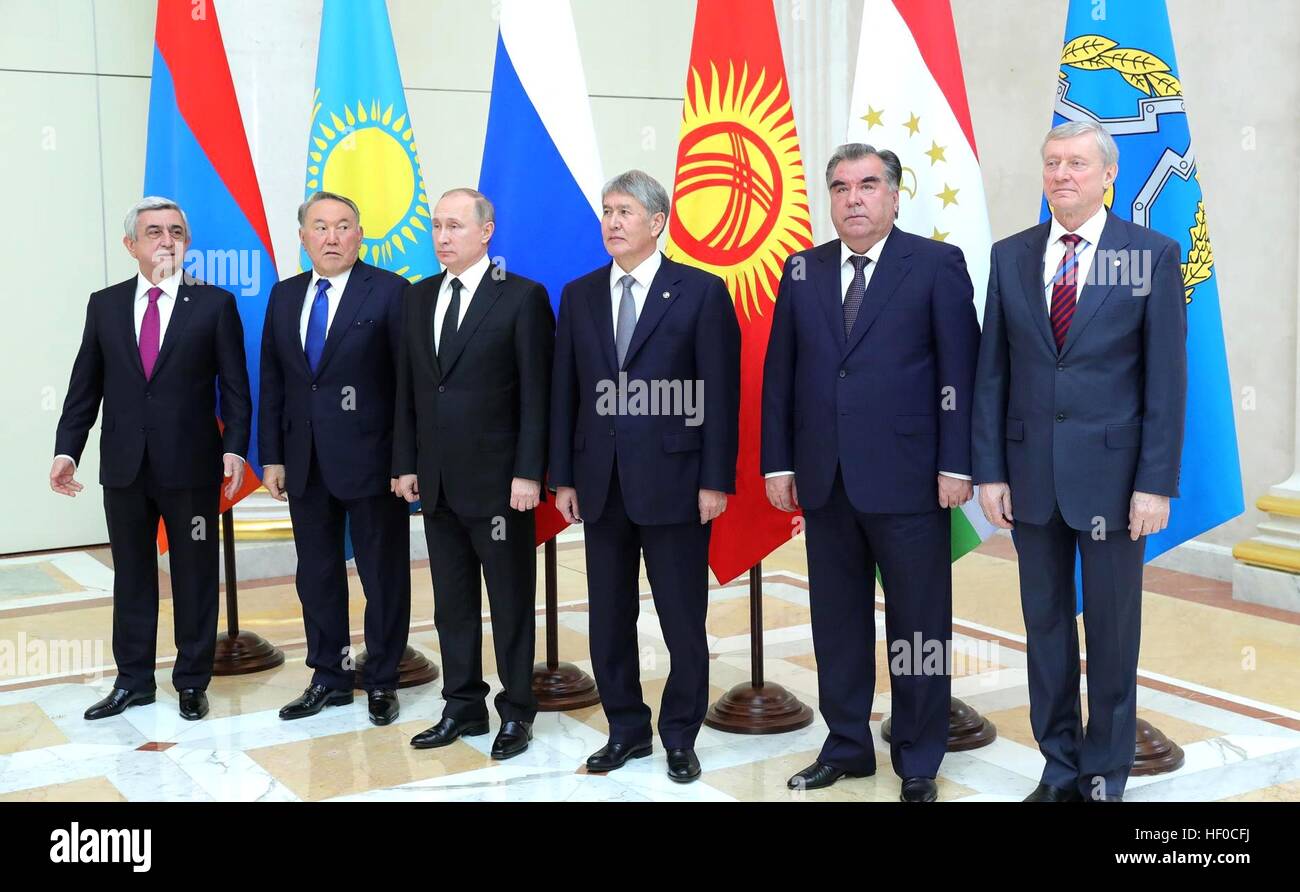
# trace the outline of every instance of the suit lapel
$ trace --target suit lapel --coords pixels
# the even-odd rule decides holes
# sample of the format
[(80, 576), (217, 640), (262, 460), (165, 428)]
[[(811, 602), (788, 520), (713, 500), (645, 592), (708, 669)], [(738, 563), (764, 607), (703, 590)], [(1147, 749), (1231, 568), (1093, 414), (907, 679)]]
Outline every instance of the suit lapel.
[(419, 329), (427, 334), (421, 341), (420, 355), (430, 364), (436, 381), (444, 377), (435, 346), (434, 324), (436, 317), (436, 310), (446, 273), (445, 269), (428, 281), (427, 287), (421, 290), (421, 300), (416, 321)]
[(823, 244), (813, 252), (809, 273), (813, 292), (821, 305), (831, 329), (833, 343), (841, 345), (844, 341), (844, 328), (842, 299), (840, 283), (840, 264), (841, 242), (837, 240)]
[(325, 344), (314, 377), (319, 377), (336, 351), (369, 295), (373, 286), (373, 279), (372, 267), (359, 260), (353, 267), (328, 332)]
[(444, 345), (439, 360), (443, 378), (448, 377), (465, 348), (467, 343), (500, 297), (504, 287), (504, 280), (499, 280), (493, 276), (494, 266), (490, 265), (487, 271), (484, 275), (472, 297), (464, 316), (453, 337), (450, 345)]
[[(647, 290), (647, 294), (624, 359), (623, 368), (628, 368), (639, 349), (643, 346), (671, 306), (677, 294), (676, 286), (680, 279), (676, 264), (665, 256), (661, 260), (660, 266)], [(612, 308), (607, 300), (606, 305), (612, 315)]]
[(614, 327), (609, 280), (612, 263), (605, 267), (605, 274), (587, 296), (597, 335), (611, 375), (616, 375), (618, 368), (614, 339)]
[(1100, 268), (1100, 264), (1109, 260), (1110, 254), (1127, 246), (1128, 242), (1127, 232), (1119, 219), (1108, 212), (1106, 222), (1094, 252), (1089, 276), (1096, 284), (1079, 283), (1076, 308), (1061, 353), (1062, 358), (1070, 350), (1116, 285), (1110, 270)]
[(311, 279), (311, 272), (307, 271), (282, 282), (287, 297), (280, 305), (282, 318), (280, 322), (282, 335), (287, 335), (293, 348), (289, 352), (296, 355), (296, 360), (305, 376), (311, 379), (312, 375), (308, 365), (301, 335), (301, 316)]
[[(153, 377), (157, 377), (166, 360), (174, 351), (175, 345), (183, 336), (184, 330), (194, 311), (196, 290), (193, 286), (186, 283), (185, 276), (181, 277), (168, 324), (153, 371)], [(138, 358), (139, 351), (137, 347), (136, 353)]]
[(1022, 242), (1018, 262), (1023, 293), (1030, 315), (1049, 349), (1055, 355), (1057, 350), (1049, 319), (1043, 278), (1044, 274), (1044, 258), (1050, 226), (1050, 221), (1031, 230)]
[(863, 298), (862, 305), (844, 348), (844, 356), (852, 351), (873, 325), (882, 309), (889, 301), (901, 282), (911, 270), (911, 247), (896, 227), (887, 238), (881, 252), (878, 267), (874, 271)]
[(120, 290), (115, 297), (114, 315), (116, 319), (115, 326), (125, 342), (128, 354), (132, 359), (134, 367), (143, 379), (144, 373), (138, 342), (135, 331), (134, 314), (135, 292), (138, 279), (133, 278), (119, 286)]

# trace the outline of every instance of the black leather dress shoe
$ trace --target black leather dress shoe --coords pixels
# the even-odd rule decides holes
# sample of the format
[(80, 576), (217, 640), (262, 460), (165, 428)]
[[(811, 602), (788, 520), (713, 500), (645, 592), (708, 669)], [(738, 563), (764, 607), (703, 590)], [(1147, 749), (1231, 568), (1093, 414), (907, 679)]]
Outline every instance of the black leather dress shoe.
[(395, 690), (382, 689), (368, 691), (368, 704), (369, 718), (372, 724), (379, 726), (389, 725), (399, 714), (400, 708)]
[(937, 800), (937, 785), (934, 779), (925, 777), (911, 777), (903, 779), (900, 796), (900, 802), (932, 802)]
[(652, 745), (650, 741), (638, 744), (629, 744), (610, 742), (587, 758), (586, 765), (589, 771), (598, 772), (607, 772), (620, 768), (630, 759), (642, 758), (650, 755), (652, 751)]
[(1082, 795), (1075, 789), (1065, 789), (1052, 786), (1041, 782), (1036, 789), (1022, 801), (1029, 802), (1075, 802), (1082, 801)]
[(88, 708), (84, 713), (84, 720), (95, 720), (117, 715), (121, 713), (130, 706), (153, 704), (157, 696), (155, 691), (143, 692), (135, 692), (115, 687), (108, 695)]
[(316, 715), (326, 706), (348, 705), (354, 702), (354, 694), (352, 690), (336, 690), (323, 685), (312, 684), (307, 687), (302, 695), (285, 706), (279, 712), (279, 717), (287, 721)]
[(179, 712), (182, 718), (193, 721), (200, 720), (208, 714), (209, 706), (205, 691), (199, 689), (189, 688), (179, 691)]
[(454, 718), (444, 716), (437, 724), (413, 737), (410, 742), (411, 747), (422, 749), (442, 747), (451, 744), (461, 736), (478, 736), (488, 733), (489, 727), (488, 720), (460, 721)]
[(510, 720), (503, 723), (492, 745), (491, 752), (491, 758), (498, 760), (504, 760), (520, 754), (527, 750), (530, 741), (532, 737), (532, 722)]
[(790, 789), (801, 790), (812, 790), (828, 787), (843, 777), (857, 778), (871, 776), (875, 772), (861, 773), (853, 773), (828, 764), (818, 761), (792, 776), (786, 784)]
[(698, 759), (693, 749), (687, 748), (674, 748), (669, 750), (667, 755), (668, 763), (667, 775), (670, 779), (679, 783), (689, 783), (699, 778), (701, 774), (701, 767)]

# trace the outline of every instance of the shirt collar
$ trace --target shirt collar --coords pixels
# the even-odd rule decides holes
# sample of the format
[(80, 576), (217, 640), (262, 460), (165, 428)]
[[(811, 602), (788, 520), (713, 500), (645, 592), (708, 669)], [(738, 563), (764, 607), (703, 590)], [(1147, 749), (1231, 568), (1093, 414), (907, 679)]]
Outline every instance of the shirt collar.
[(442, 285), (443, 289), (449, 289), (451, 278), (458, 278), (462, 284), (462, 297), (469, 297), (475, 294), (490, 265), (489, 256), (485, 253), (482, 257), (458, 275), (452, 273), (448, 270)]
[[(166, 296), (174, 300), (177, 295), (183, 270), (177, 270), (157, 284)], [(138, 273), (135, 297), (137, 301), (145, 298), (147, 291), (154, 286), (142, 273)]]
[(331, 286), (326, 296), (332, 295), (337, 298), (343, 293), (355, 264), (336, 276), (328, 277), (322, 276), (313, 268), (308, 290), (308, 295), (313, 297), (319, 281), (323, 278), (328, 278)]
[[(869, 258), (872, 264), (878, 264), (884, 246), (892, 230), (892, 225), (890, 230), (865, 253), (865, 256)], [(849, 264), (850, 257), (855, 256), (855, 252), (850, 249), (848, 245), (841, 240), (841, 265)]]
[[(1092, 216), (1072, 232), (1078, 235), (1086, 242), (1088, 246), (1095, 247), (1098, 243), (1106, 222), (1107, 210), (1103, 204)], [(1048, 245), (1057, 243), (1062, 236), (1072, 231), (1067, 229), (1053, 216), (1048, 238)]]
[(636, 282), (648, 291), (651, 284), (661, 265), (663, 255), (657, 250), (629, 273), (625, 273), (616, 261), (611, 263), (610, 281), (611, 289), (618, 287), (620, 279), (625, 275), (631, 274)]

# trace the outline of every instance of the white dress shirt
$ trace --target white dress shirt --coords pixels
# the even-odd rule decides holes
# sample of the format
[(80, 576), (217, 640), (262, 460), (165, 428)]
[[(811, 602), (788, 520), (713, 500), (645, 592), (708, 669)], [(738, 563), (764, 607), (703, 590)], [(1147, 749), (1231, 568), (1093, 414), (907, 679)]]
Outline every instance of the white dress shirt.
[(305, 350), (305, 345), (309, 320), (316, 293), (318, 282), (323, 278), (328, 278), (330, 285), (326, 292), (328, 310), (327, 311), (326, 335), (334, 319), (350, 276), (352, 266), (343, 272), (333, 277), (323, 277), (313, 269), (300, 315), (300, 341)]
[[(841, 291), (841, 302), (845, 300), (855, 272), (851, 259), (856, 253), (845, 243), (841, 240), (841, 264), (840, 269)], [(883, 237), (862, 255), (868, 257), (871, 261), (863, 267), (864, 288), (869, 286), (874, 271), (877, 266), (889, 233)], [(785, 470), (765, 473), (765, 479), (793, 475), (794, 471)], [(972, 479), (969, 475), (940, 471), (942, 475), (965, 480)]]
[(434, 321), (434, 347), (436, 353), (440, 348), (440, 340), (443, 326), (452, 293), (451, 282), (453, 278), (459, 279), (462, 284), (457, 322), (457, 331), (463, 322), (474, 295), (491, 265), (486, 252), (482, 257), (458, 275), (453, 275), (449, 269), (441, 284), (436, 305)]
[(1076, 261), (1076, 299), (1087, 281), (1100, 237), (1105, 225), (1107, 211), (1104, 204), (1086, 221), (1073, 231), (1066, 229), (1053, 215), (1044, 257), (1044, 269), (1043, 276), (1045, 300), (1050, 314), (1053, 279), (1066, 250), (1061, 237), (1072, 232), (1084, 240), (1075, 247)]
[(631, 289), (635, 307), (635, 317), (638, 321), (644, 307), (649, 291), (650, 286), (661, 265), (663, 255), (657, 250), (630, 272), (624, 271), (617, 261), (611, 264), (610, 282), (612, 315), (615, 325), (615, 335), (623, 290), (620, 280), (626, 275), (631, 275), (634, 279)]

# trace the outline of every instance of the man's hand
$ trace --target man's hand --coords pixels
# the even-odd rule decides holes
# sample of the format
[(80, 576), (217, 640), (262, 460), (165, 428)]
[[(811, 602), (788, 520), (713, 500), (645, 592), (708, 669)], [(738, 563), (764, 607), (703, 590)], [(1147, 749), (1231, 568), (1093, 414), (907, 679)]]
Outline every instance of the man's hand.
[(1134, 491), (1131, 498), (1129, 516), (1129, 532), (1132, 541), (1137, 541), (1140, 536), (1158, 533), (1167, 527), (1170, 510), (1170, 497)]
[(50, 487), (54, 492), (71, 497), (75, 497), (77, 493), (84, 489), (83, 485), (75, 480), (75, 466), (71, 460), (65, 457), (59, 457), (54, 460), (50, 474)]
[(523, 512), (534, 509), (539, 505), (540, 499), (541, 483), (537, 481), (517, 477), (512, 479), (511, 485), (510, 506), (514, 510)]
[(971, 481), (940, 474), (938, 478), (938, 499), (940, 508), (954, 508), (963, 505), (970, 500), (973, 494), (973, 486)]
[(420, 499), (418, 484), (418, 476), (415, 474), (404, 474), (397, 478), (395, 493), (409, 503), (414, 503)]
[(223, 455), (224, 475), (230, 482), (223, 488), (223, 493), (228, 500), (233, 499), (241, 486), (245, 471), (245, 462), (239, 457), (232, 454)]
[(705, 489), (699, 489), (698, 500), (701, 525), (707, 524), (725, 511), (727, 502), (727, 495), (720, 491)]
[(793, 473), (769, 478), (765, 480), (767, 498), (774, 507), (784, 512), (794, 512), (800, 509), (797, 497), (797, 487)]
[(571, 524), (582, 522), (579, 512), (576, 489), (572, 487), (561, 486), (556, 488), (556, 497), (555, 506), (567, 522)]
[(1012, 529), (1014, 520), (1009, 484), (1002, 482), (980, 484), (979, 497), (981, 510), (988, 521), (996, 527), (1003, 529)]
[(263, 472), (262, 483), (273, 498), (279, 501), (287, 501), (287, 494), (285, 490), (286, 471), (284, 465), (263, 465)]

